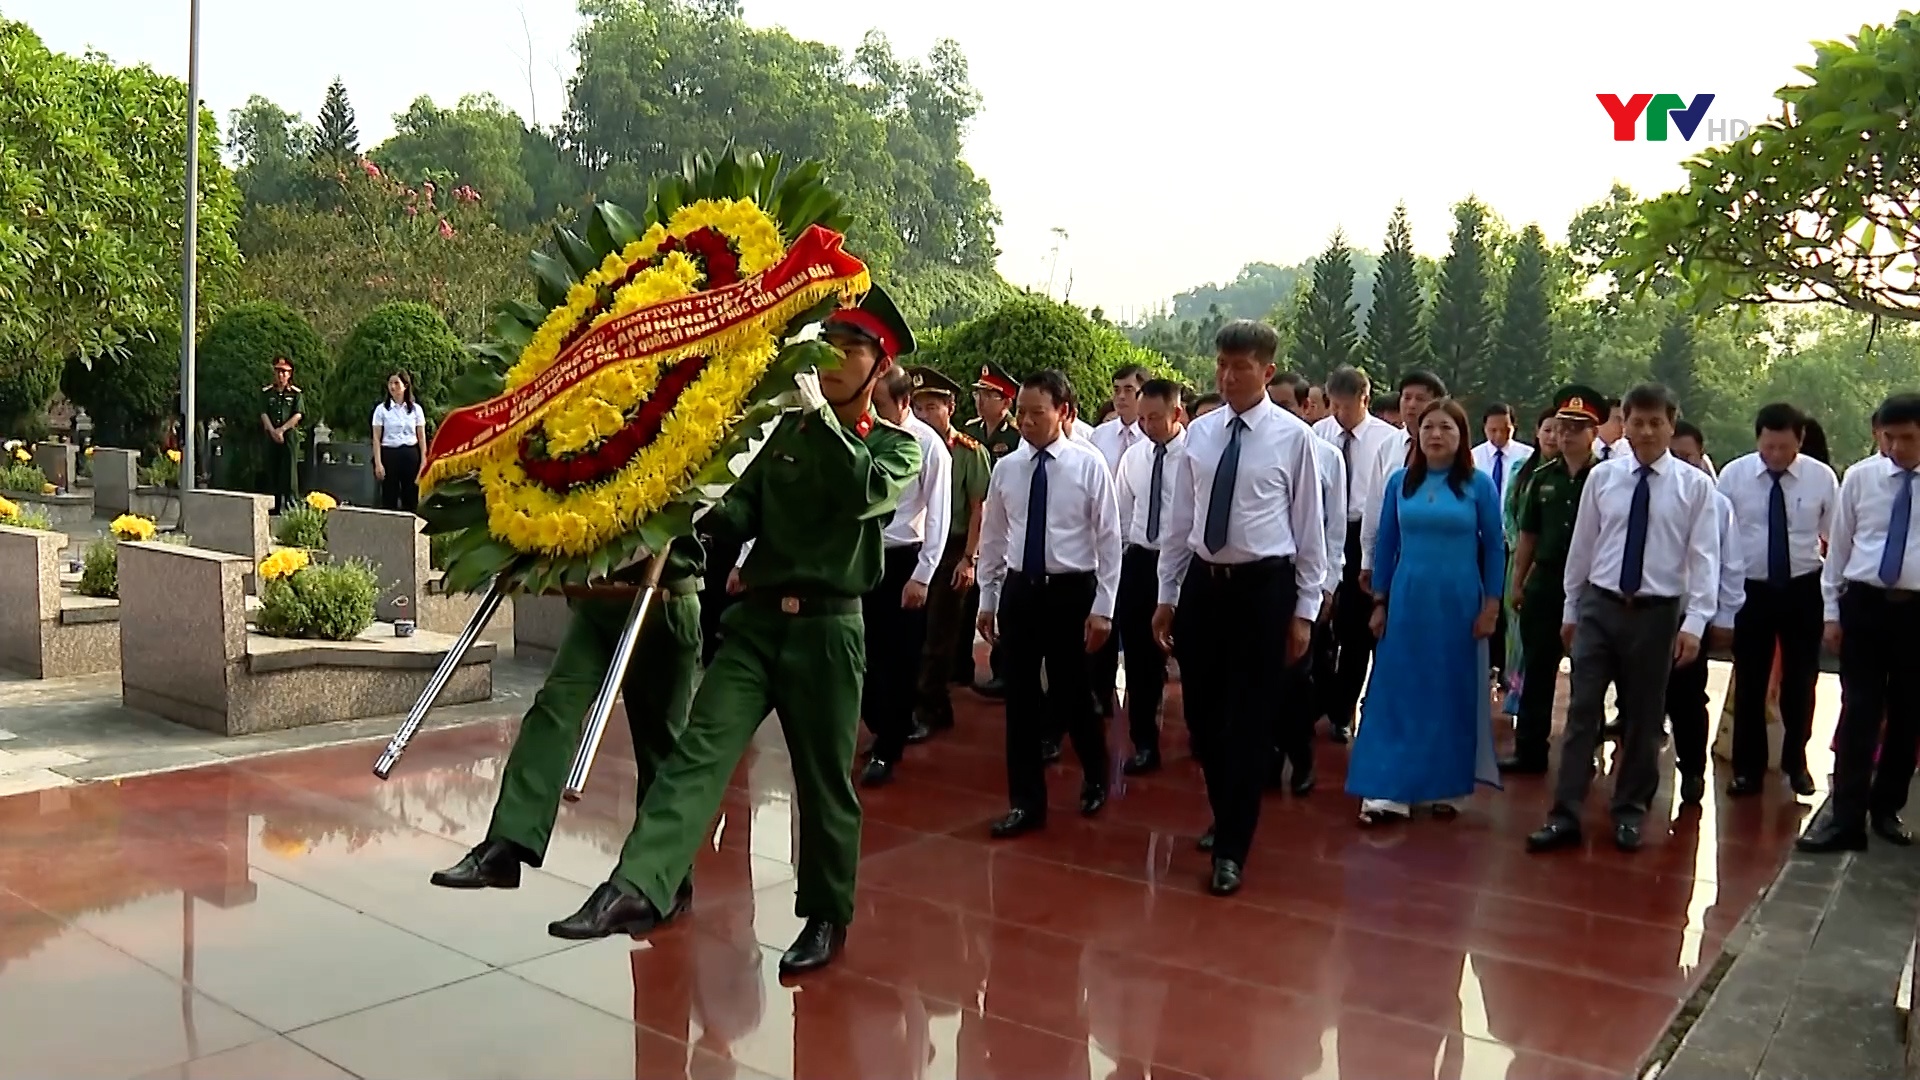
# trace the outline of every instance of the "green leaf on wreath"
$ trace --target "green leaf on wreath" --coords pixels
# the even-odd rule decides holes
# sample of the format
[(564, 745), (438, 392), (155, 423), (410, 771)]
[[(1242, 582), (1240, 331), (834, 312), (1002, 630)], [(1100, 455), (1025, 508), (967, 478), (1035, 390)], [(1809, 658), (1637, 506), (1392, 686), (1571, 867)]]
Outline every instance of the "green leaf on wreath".
[(444, 488), (435, 491), (420, 503), (419, 512), (425, 523), (423, 530), (427, 535), (436, 535), (478, 526), (484, 528), (487, 522), (487, 506), (483, 495), (451, 495)]
[[(608, 252), (623, 251), (627, 246), (638, 241), (642, 237), (643, 230), (629, 213), (618, 205), (603, 202), (596, 205), (592, 212), (589, 230), (590, 241), (596, 231), (603, 235), (609, 244)], [(594, 240), (596, 250), (600, 241)]]
[(529, 256), (529, 262), (535, 277), (539, 302), (549, 308), (557, 307), (565, 303), (568, 293), (573, 282), (564, 264), (546, 253), (536, 251)]
[(571, 230), (559, 225), (554, 225), (552, 232), (557, 248), (570, 267), (576, 280), (584, 280), (586, 276), (598, 267), (600, 260), (596, 258), (591, 247)]

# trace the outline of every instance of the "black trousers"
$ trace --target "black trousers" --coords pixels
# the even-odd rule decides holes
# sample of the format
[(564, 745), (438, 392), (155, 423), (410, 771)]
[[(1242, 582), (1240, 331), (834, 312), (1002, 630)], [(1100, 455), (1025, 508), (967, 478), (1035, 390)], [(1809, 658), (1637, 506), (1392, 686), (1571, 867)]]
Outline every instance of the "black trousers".
[(1327, 689), (1327, 716), (1334, 725), (1351, 726), (1355, 718), (1375, 641), (1369, 624), (1373, 605), (1371, 594), (1359, 585), (1361, 564), (1360, 521), (1348, 522), (1342, 580), (1336, 592), (1333, 632), (1338, 651)]
[[(1315, 622), (1312, 632), (1311, 655), (1308, 667), (1307, 692), (1310, 700), (1312, 721), (1316, 724), (1318, 719), (1333, 716), (1332, 705), (1340, 649), (1335, 627), (1335, 619), (1331, 618), (1325, 622)], [(1336, 597), (1336, 619), (1338, 601)]]
[(1665, 711), (1673, 732), (1676, 770), (1682, 777), (1704, 777), (1707, 764), (1709, 720), (1708, 673), (1707, 659), (1703, 651), (1691, 665), (1673, 667), (1667, 682)]
[(418, 476), (421, 464), (421, 450), (417, 444), (381, 448), (382, 462), (385, 472), (381, 485), (381, 509), (416, 512), (418, 505)]
[[(1314, 687), (1319, 656), (1315, 648), (1310, 647), (1308, 653), (1288, 670), (1286, 691), (1280, 696), (1275, 713), (1274, 749), (1279, 758), (1293, 767), (1295, 782), (1311, 773), (1314, 767), (1313, 746), (1316, 726), (1320, 711), (1316, 708), (1318, 699)], [(1324, 627), (1317, 622), (1313, 628), (1316, 646)], [(1272, 773), (1275, 783), (1280, 779), (1276, 768)]]
[[(1085, 626), (1097, 590), (1093, 573), (1054, 574), (1035, 580), (1021, 574), (1010, 574), (1004, 587), (997, 621), (1006, 682), (1006, 751), (1010, 805), (1044, 817), (1048, 805), (1041, 743), (1063, 729), (1070, 739), (1088, 785), (1106, 785), (1110, 764), (1103, 726), (1090, 709), (1089, 665), (1085, 647)], [(1047, 673), (1046, 688), (1042, 690), (1041, 672), (1043, 664)]]
[(1733, 648), (1734, 676), (1734, 731), (1732, 754), (1735, 776), (1757, 778), (1765, 774), (1769, 763), (1766, 724), (1767, 694), (1777, 645), (1782, 668), (1779, 703), (1783, 732), (1780, 768), (1790, 772), (1804, 770), (1818, 674), (1824, 616), (1819, 572), (1799, 576), (1778, 587), (1751, 578), (1747, 583), (1744, 604), (1736, 619)]
[(1125, 550), (1114, 619), (1116, 636), (1124, 641), (1130, 739), (1136, 751), (1159, 750), (1160, 731), (1159, 718), (1166, 681), (1167, 659), (1152, 635), (1151, 623), (1158, 599), (1158, 551), (1137, 545)]
[(1277, 558), (1241, 565), (1213, 565), (1196, 558), (1189, 566), (1176, 615), (1175, 642), (1181, 669), (1186, 718), (1201, 764), (1214, 817), (1215, 857), (1245, 863), (1255, 832), (1274, 747), (1273, 710), (1288, 686), (1286, 649), (1297, 593), (1292, 559)]
[(1554, 703), (1557, 696), (1559, 670), (1565, 651), (1561, 636), (1564, 602), (1560, 567), (1535, 567), (1524, 594), (1518, 622), (1522, 640), (1523, 665), (1521, 691), (1515, 725), (1515, 757), (1525, 764), (1544, 765), (1549, 761)]
[(739, 557), (741, 543), (702, 534), (700, 538), (704, 546), (706, 561), (701, 608), (703, 647), (702, 666), (710, 666), (722, 636), (722, 616), (738, 599), (727, 592), (726, 583)]
[[(1837, 748), (1831, 800), (1832, 823), (1843, 829), (1862, 829), (1869, 814), (1877, 817), (1897, 814), (1904, 808), (1916, 763), (1916, 738), (1920, 728), (1920, 596), (1848, 582), (1840, 599), (1842, 705), (1836, 733)], [(1873, 761), (1876, 745), (1880, 753), (1877, 769)], [(1787, 705), (1782, 687), (1782, 710)]]
[(920, 551), (919, 544), (885, 548), (883, 576), (878, 586), (861, 598), (865, 633), (866, 673), (862, 688), (861, 715), (875, 738), (870, 753), (878, 760), (898, 762), (905, 748), (912, 725), (921, 655), (926, 632), (926, 608), (909, 610), (902, 606), (901, 596), (916, 567)]
[(964, 651), (967, 681), (971, 682), (972, 650), (975, 631), (973, 618), (967, 610), (968, 593), (953, 589), (953, 575), (965, 550), (965, 537), (950, 536), (928, 592), (925, 635), (920, 664), (917, 707), (922, 721), (936, 729), (952, 727), (954, 722), (950, 686), (956, 665), (955, 658)]

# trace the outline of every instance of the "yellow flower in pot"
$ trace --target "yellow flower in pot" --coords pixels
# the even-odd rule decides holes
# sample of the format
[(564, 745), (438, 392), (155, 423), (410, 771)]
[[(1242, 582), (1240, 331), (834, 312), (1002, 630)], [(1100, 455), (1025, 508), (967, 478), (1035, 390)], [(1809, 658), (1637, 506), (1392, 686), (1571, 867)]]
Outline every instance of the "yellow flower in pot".
[(329, 511), (337, 507), (338, 503), (333, 497), (323, 492), (315, 491), (307, 495), (305, 499), (306, 505), (313, 509), (324, 512)]
[(132, 514), (124, 514), (114, 519), (109, 526), (110, 531), (117, 540), (142, 542), (152, 540), (156, 533), (156, 524), (152, 519)]
[(290, 577), (295, 573), (309, 565), (309, 556), (303, 548), (281, 548), (263, 559), (259, 567), (259, 574), (262, 580), (271, 582)]

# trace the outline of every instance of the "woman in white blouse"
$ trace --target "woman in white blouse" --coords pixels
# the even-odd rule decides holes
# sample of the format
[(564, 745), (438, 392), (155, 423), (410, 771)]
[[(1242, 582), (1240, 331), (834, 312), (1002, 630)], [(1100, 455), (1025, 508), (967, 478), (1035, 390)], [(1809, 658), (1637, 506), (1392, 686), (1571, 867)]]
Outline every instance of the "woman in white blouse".
[(427, 422), (423, 411), (415, 400), (412, 377), (401, 370), (391, 375), (387, 382), (387, 398), (374, 410), (372, 418), (373, 468), (381, 487), (380, 506), (384, 509), (415, 512), (418, 501), (417, 477), (420, 469), (422, 449), (427, 437)]

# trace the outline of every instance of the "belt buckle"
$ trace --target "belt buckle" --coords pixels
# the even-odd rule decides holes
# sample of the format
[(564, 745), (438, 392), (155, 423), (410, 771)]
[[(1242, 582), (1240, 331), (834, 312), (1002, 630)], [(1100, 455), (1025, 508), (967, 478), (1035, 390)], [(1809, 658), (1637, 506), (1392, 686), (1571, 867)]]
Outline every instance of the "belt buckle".
[(801, 602), (798, 597), (789, 596), (781, 598), (779, 607), (782, 612), (789, 615), (798, 615), (801, 609)]

